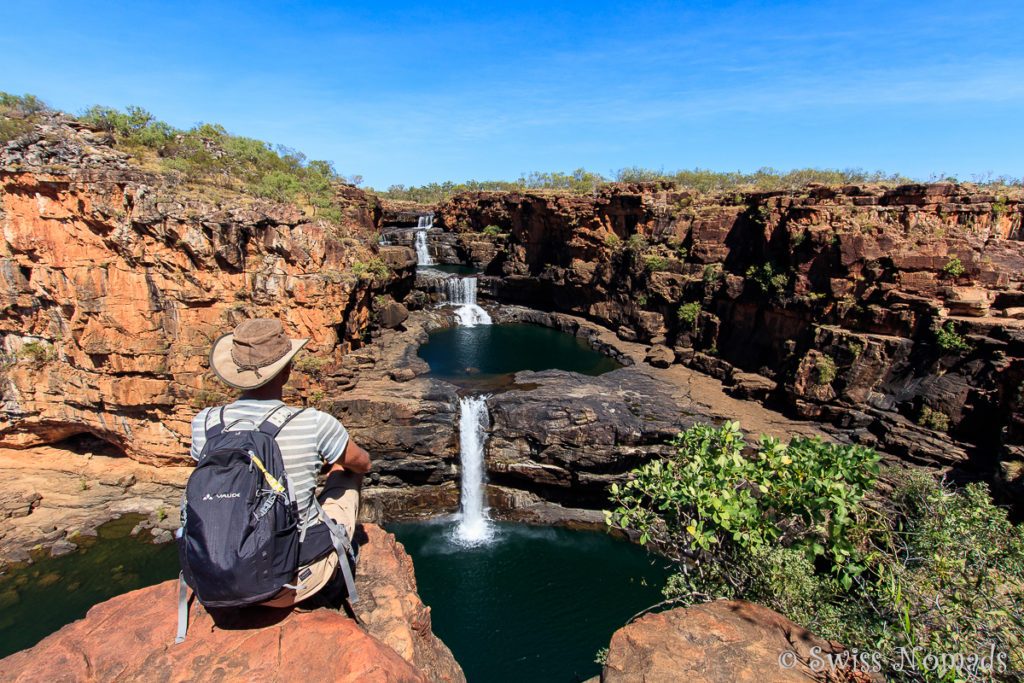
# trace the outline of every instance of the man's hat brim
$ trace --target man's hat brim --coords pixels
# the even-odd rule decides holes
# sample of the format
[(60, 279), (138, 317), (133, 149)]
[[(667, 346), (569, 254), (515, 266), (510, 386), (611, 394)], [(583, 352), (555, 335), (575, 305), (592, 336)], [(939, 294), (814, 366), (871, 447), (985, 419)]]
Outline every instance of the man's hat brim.
[(254, 389), (269, 383), (293, 358), (298, 351), (308, 342), (310, 338), (298, 339), (289, 339), (292, 348), (285, 356), (271, 364), (258, 369), (258, 374), (251, 369), (240, 370), (232, 357), (233, 333), (227, 333), (218, 338), (212, 345), (209, 358), (210, 367), (221, 381), (234, 388), (244, 390)]

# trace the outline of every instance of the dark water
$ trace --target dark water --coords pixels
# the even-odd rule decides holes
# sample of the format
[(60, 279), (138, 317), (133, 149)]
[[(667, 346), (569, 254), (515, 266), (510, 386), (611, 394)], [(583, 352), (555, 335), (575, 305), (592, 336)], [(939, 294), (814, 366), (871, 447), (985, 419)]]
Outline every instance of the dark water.
[(584, 341), (571, 335), (545, 327), (523, 324), (500, 324), (469, 327), (459, 326), (442, 329), (431, 333), (428, 342), (420, 347), (418, 355), (430, 365), (431, 370), (427, 376), (437, 377), (464, 387), (486, 390), (511, 381), (510, 374), (524, 370), (562, 369), (588, 375), (598, 375), (622, 367), (616, 361), (595, 351)]
[[(144, 516), (129, 515), (99, 527), (97, 538), (79, 537), (73, 539), (81, 548), (77, 551), (59, 558), (42, 555), (32, 565), (11, 565), (0, 578), (0, 658), (34, 645), (46, 636), (67, 624), (84, 616), (89, 608), (112, 597), (176, 577), (180, 568), (174, 543), (154, 545), (147, 530), (132, 538), (128, 533)], [(168, 612), (174, 612), (176, 605), (168, 604)]]
[(490, 544), (467, 549), (448, 540), (455, 523), (449, 521), (395, 523), (388, 526), (413, 558), (420, 596), (432, 610), (433, 631), (447, 644), (465, 671), (468, 682), (572, 682), (600, 674), (600, 666), (593, 661), (598, 650), (607, 647), (612, 634), (637, 612), (661, 599), (659, 588), (668, 576), (661, 562), (641, 548), (603, 533), (497, 523), (495, 540)]
[(475, 267), (458, 264), (439, 264), (428, 266), (417, 266), (418, 270), (433, 270), (460, 275), (470, 275), (479, 274), (480, 270)]

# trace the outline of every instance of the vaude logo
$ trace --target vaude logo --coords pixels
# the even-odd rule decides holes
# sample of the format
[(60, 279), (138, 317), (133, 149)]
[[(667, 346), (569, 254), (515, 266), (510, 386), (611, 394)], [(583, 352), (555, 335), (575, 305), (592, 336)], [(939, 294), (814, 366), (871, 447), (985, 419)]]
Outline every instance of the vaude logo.
[(225, 499), (240, 498), (241, 494), (237, 492), (230, 493), (220, 493), (213, 495), (209, 493), (205, 494), (202, 500), (205, 501), (217, 499)]

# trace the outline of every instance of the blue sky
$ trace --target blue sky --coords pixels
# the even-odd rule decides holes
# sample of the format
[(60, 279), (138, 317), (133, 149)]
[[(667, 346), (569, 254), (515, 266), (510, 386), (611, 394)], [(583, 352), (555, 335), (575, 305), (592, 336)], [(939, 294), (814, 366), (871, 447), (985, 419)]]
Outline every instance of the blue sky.
[(265, 2), (249, 3), (65, 2), (4, 2), (0, 10), (0, 91), (35, 94), (54, 106), (76, 114), (93, 104), (143, 107), (174, 126), (186, 128), (198, 122), (221, 123), (231, 132), (296, 148), (311, 158), (330, 159), (343, 175), (359, 174), (373, 187), (441, 181), (512, 179), (531, 171), (569, 171), (581, 167), (607, 175), (627, 165), (669, 170), (698, 167), (722, 171), (809, 167), (878, 169), (923, 178), (946, 173), (968, 180), (979, 174), (1024, 176), (1024, 2), (808, 2), (566, 3), (522, 1), (509, 7), (453, 2), (427, 7), (419, 3)]

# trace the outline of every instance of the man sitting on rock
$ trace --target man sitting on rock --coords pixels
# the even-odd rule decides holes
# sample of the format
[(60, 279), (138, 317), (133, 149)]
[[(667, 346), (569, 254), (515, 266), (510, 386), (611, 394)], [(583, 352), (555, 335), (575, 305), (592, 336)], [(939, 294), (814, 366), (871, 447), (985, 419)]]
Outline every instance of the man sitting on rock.
[(243, 391), (239, 400), (222, 407), (204, 408), (192, 421), (191, 456), (198, 461), (207, 437), (207, 432), (222, 416), (226, 429), (251, 429), (278, 407), (289, 416), (298, 413), (284, 425), (276, 438), (299, 510), (300, 530), (305, 530), (294, 588), (286, 587), (263, 604), (274, 607), (287, 607), (301, 602), (322, 591), (319, 602), (332, 603), (335, 586), (344, 587), (339, 575), (339, 560), (326, 525), (320, 520), (314, 498), (318, 473), (326, 469), (327, 481), (318, 497), (324, 511), (334, 522), (343, 524), (351, 540), (354, 536), (362, 478), (371, 466), (369, 454), (351, 440), (344, 426), (332, 416), (317, 410), (285, 407), (282, 397), (294, 356), (310, 339), (289, 339), (281, 322), (275, 319), (250, 319), (240, 323), (233, 332), (222, 336), (215, 341), (210, 352), (210, 367), (226, 385)]

